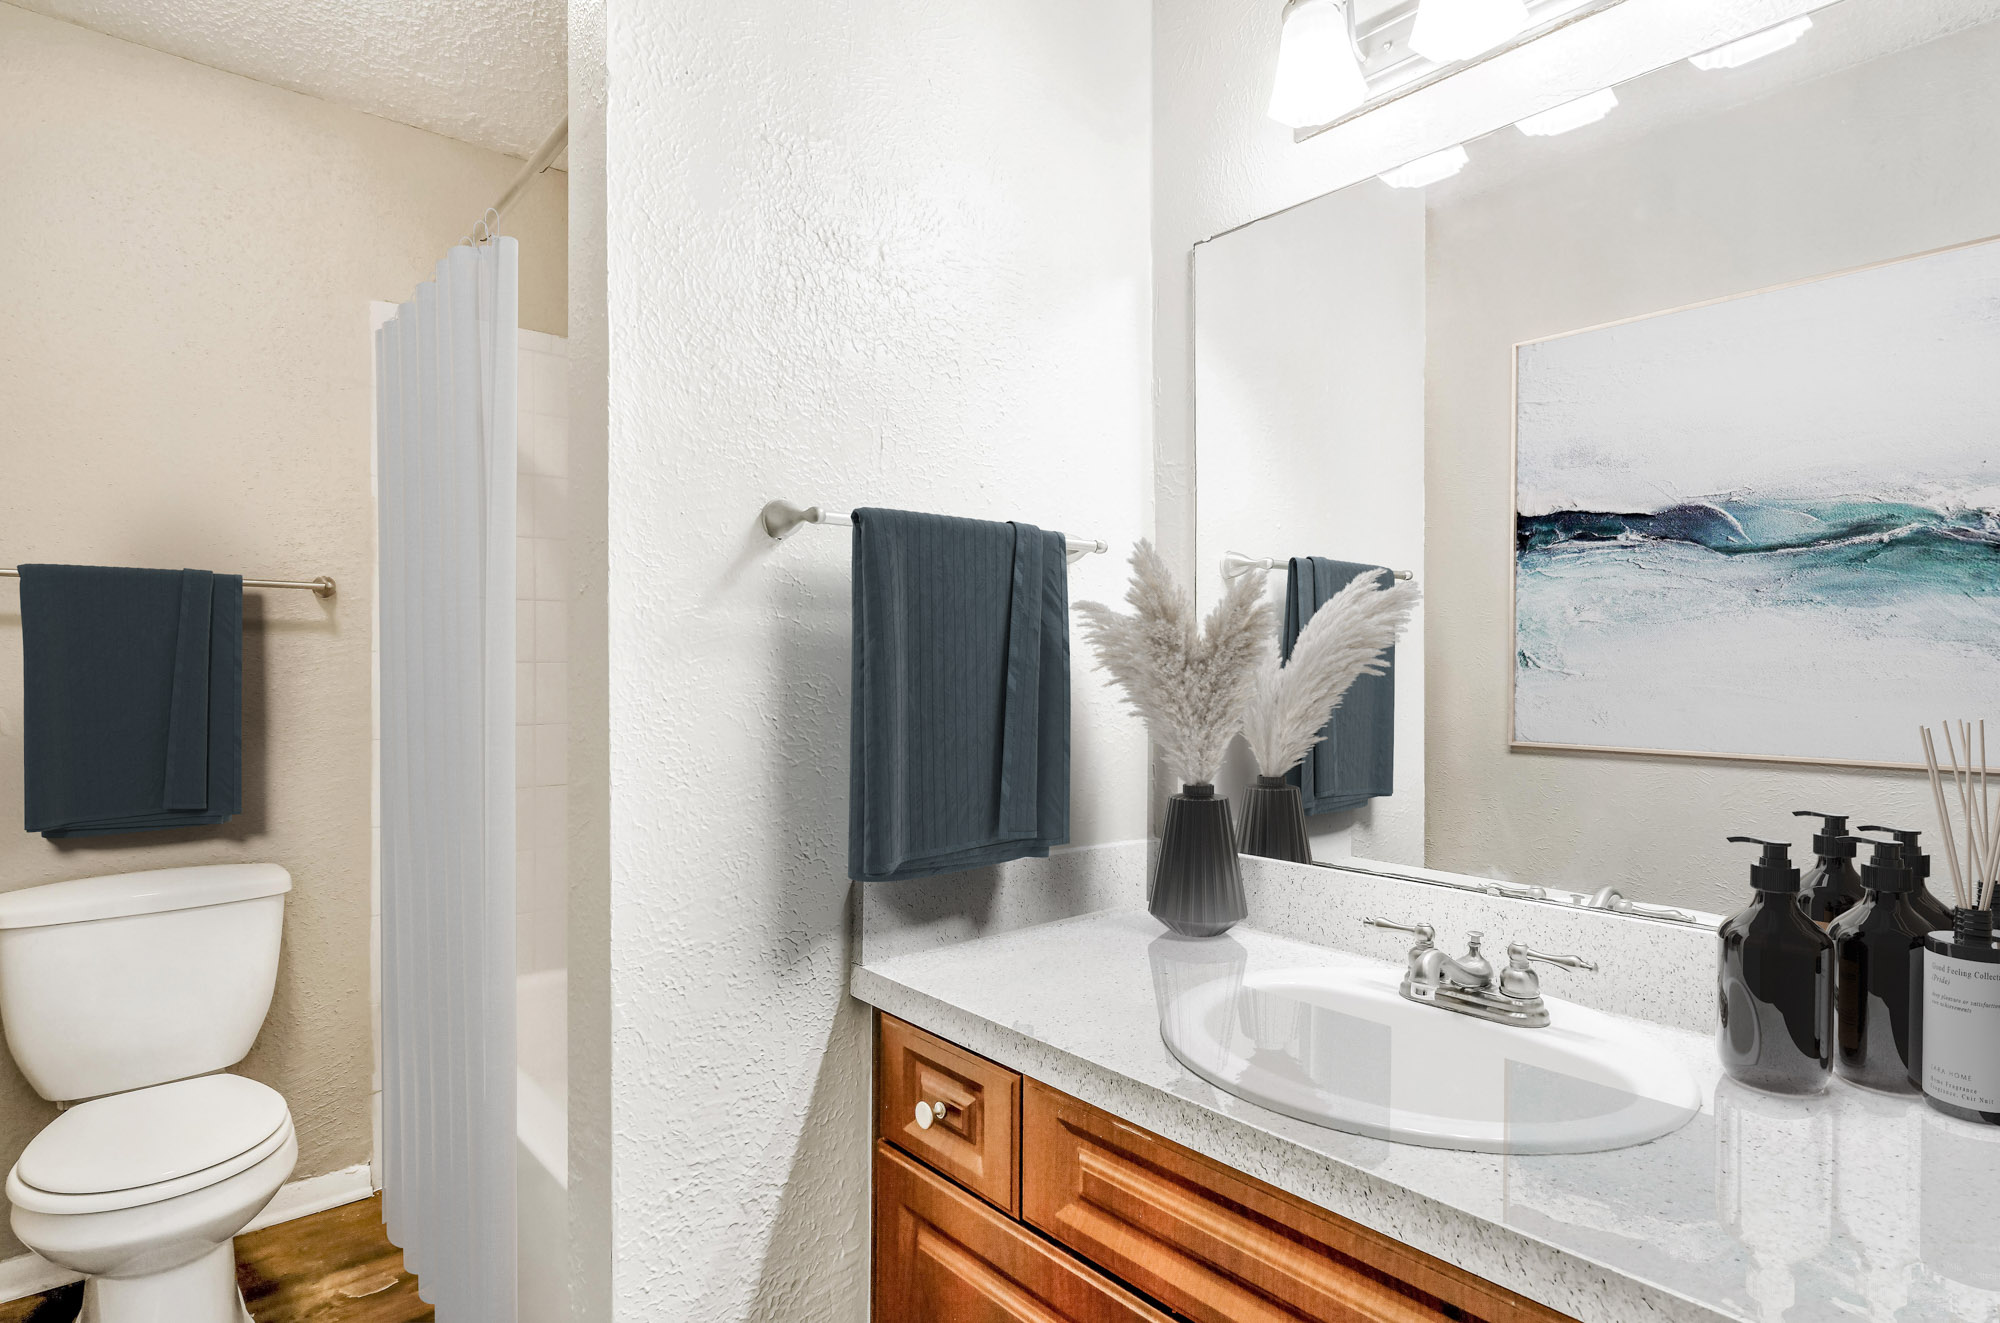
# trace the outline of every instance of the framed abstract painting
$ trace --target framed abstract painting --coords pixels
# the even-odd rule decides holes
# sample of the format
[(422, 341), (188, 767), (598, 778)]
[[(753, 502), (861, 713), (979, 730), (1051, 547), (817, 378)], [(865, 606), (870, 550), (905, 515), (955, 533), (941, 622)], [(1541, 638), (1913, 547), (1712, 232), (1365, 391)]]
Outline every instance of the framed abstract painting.
[(2000, 698), (2000, 240), (1988, 240), (1515, 346), (1513, 746), (1900, 768), (1919, 764), (1917, 726), (1947, 714), (1983, 712)]

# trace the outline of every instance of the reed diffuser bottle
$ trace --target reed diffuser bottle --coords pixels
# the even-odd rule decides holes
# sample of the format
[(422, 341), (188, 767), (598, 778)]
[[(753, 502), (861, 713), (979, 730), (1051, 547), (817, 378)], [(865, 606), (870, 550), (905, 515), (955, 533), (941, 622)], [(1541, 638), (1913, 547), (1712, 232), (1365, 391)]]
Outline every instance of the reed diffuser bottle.
[[(1912, 1060), (1912, 1077), (1934, 1109), (1962, 1120), (2000, 1125), (2000, 941), (1995, 940), (1993, 907), (2000, 888), (2000, 824), (1989, 792), (1984, 721), (1978, 724), (1978, 764), (1974, 768), (1973, 726), (1960, 721), (1956, 740), (1949, 723), (1943, 732), (1951, 769), (1949, 794), (1929, 728), (1921, 733), (1956, 899), (1950, 932), (1932, 932), (1926, 937), (1913, 1002), (1921, 1008), (1920, 1052)], [(1955, 800), (1961, 817), (1955, 832), (1950, 807)]]

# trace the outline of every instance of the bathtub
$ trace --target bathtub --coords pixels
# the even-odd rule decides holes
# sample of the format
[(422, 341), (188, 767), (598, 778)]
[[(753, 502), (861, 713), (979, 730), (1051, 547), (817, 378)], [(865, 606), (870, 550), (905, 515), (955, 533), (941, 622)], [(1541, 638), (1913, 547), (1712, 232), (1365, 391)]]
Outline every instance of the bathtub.
[(519, 1323), (563, 1323), (568, 1318), (567, 1263), (567, 1031), (566, 970), (550, 970), (521, 974), (517, 980), (517, 1155)]

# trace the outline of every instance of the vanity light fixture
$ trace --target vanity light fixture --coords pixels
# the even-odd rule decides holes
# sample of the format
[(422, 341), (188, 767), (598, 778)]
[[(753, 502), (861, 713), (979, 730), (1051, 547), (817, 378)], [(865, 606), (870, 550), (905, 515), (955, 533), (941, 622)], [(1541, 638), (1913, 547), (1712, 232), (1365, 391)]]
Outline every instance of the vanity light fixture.
[(1381, 173), (1378, 178), (1391, 188), (1422, 188), (1456, 175), (1468, 163), (1469, 155), (1461, 144), (1441, 150)]
[(1810, 15), (1801, 15), (1776, 26), (1691, 57), (1689, 61), (1696, 68), (1705, 71), (1734, 69), (1789, 47), (1797, 42), (1813, 25)]
[(1269, 118), (1292, 128), (1307, 128), (1329, 123), (1363, 104), (1369, 94), (1354, 39), (1350, 4), (1339, 0), (1287, 0), (1283, 13), (1277, 68), (1268, 110)]
[(1531, 21), (1525, 0), (1420, 0), (1409, 42), (1411, 50), (1440, 65), (1471, 59), (1501, 46), (1527, 29)]
[(1522, 119), (1514, 126), (1524, 135), (1533, 137), (1554, 136), (1601, 121), (1619, 104), (1615, 93), (1608, 87)]

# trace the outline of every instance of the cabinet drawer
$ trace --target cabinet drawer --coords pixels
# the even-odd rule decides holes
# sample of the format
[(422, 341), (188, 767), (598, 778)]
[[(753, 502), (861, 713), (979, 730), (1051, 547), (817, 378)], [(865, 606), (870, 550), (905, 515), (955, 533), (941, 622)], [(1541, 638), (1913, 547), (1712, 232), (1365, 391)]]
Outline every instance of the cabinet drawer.
[[(879, 1135), (1011, 1214), (1019, 1214), (1019, 1127), (1022, 1076), (884, 1014), (879, 1020), (877, 1099), (877, 1127)], [(933, 1112), (928, 1127), (918, 1123), (917, 1109), (920, 1102)], [(934, 1114), (937, 1103), (945, 1105), (942, 1115)]]
[(1211, 1161), (1031, 1080), (1023, 1102), (1023, 1219), (1179, 1314), (1202, 1323), (1431, 1323), (1465, 1318), (1487, 1323), (1574, 1323), (1566, 1316)]
[(874, 1323), (1170, 1323), (1168, 1317), (888, 1146), (878, 1142), (875, 1163), (875, 1232)]

